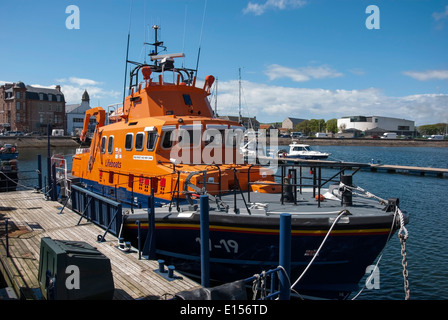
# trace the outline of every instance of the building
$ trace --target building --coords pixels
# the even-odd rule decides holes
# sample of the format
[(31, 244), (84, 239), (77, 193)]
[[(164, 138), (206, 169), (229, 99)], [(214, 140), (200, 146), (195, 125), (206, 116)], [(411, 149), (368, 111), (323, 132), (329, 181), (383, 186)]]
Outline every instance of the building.
[(21, 82), (15, 83), (6, 83), (0, 87), (0, 131), (20, 131), (25, 133), (30, 132), (38, 132), (42, 134), (46, 134), (48, 125), (50, 126), (50, 130), (55, 129), (65, 129), (66, 125), (65, 114), (65, 99), (60, 86), (56, 86), (55, 89), (28, 86)]
[[(256, 131), (260, 128), (260, 124), (256, 119), (256, 117), (251, 118), (249, 117), (241, 117), (241, 125), (242, 125), (247, 129), (252, 129)], [(239, 117), (237, 116), (220, 116), (217, 118), (221, 119), (238, 122), (239, 124)]]
[(282, 124), (282, 128), (287, 129), (293, 129), (301, 122), (305, 121), (305, 119), (301, 119), (288, 117), (288, 118), (285, 119)]
[[(81, 103), (79, 104), (74, 104), (66, 105), (67, 132), (67, 134), (72, 135), (79, 135), (82, 130), (85, 116), (85, 112), (90, 109), (90, 99), (87, 90), (85, 90), (82, 96)], [(96, 121), (95, 117), (90, 118), (90, 124), (94, 126), (94, 124)]]
[(337, 125), (340, 133), (350, 129), (355, 129), (369, 134), (373, 133), (394, 132), (400, 135), (413, 135), (415, 129), (415, 125), (414, 121), (396, 118), (376, 116), (350, 116), (346, 117), (343, 117), (337, 120)]

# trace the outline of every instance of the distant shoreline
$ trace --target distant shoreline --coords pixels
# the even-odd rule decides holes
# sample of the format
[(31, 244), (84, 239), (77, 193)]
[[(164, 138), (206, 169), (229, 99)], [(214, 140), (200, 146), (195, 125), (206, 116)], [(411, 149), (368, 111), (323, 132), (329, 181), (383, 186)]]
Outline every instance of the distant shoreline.
[[(394, 147), (448, 147), (448, 140), (434, 140), (412, 139), (381, 139), (359, 138), (310, 138), (302, 140), (294, 140), (300, 143), (311, 145), (332, 146), (371, 146)], [(284, 146), (288, 145), (292, 142), (291, 138), (278, 138), (278, 144)]]
[[(21, 148), (47, 148), (48, 143), (47, 136), (33, 137), (26, 136), (16, 137), (0, 137), (0, 144), (15, 144), (19, 149), (19, 153)], [(50, 145), (52, 148), (63, 147), (72, 147), (76, 148), (79, 147), (79, 144), (74, 138), (70, 137), (50, 136)]]
[[(310, 138), (303, 140), (295, 140), (295, 141), (313, 146), (370, 146), (397, 147), (448, 147), (448, 140), (430, 140), (408, 139), (378, 139), (356, 138)], [(0, 137), (0, 144), (16, 144), (20, 148), (28, 147), (29, 148), (47, 148), (47, 136), (35, 137)], [(50, 136), (50, 143), (51, 147), (71, 147), (78, 148), (80, 145), (78, 141), (72, 137)], [(278, 146), (287, 146), (292, 142), (291, 138), (278, 138)], [(269, 145), (269, 137), (267, 143)]]

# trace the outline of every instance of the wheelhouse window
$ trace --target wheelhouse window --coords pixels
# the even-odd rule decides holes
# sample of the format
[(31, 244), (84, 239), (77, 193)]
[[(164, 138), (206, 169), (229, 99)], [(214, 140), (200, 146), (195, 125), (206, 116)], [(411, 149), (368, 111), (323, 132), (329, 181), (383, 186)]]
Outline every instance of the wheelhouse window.
[(110, 136), (108, 140), (108, 145), (107, 150), (109, 154), (112, 154), (113, 153), (114, 141), (114, 136)]
[(171, 138), (172, 134), (173, 131), (166, 131), (163, 133), (162, 144), (162, 148), (167, 149), (171, 148), (173, 144), (173, 142)]
[(132, 150), (133, 146), (133, 135), (134, 137), (133, 133), (128, 133), (127, 135), (126, 133), (125, 142), (125, 150), (130, 151)]
[(155, 149), (157, 141), (158, 136), (158, 132), (156, 131), (148, 131), (147, 133), (147, 137), (146, 148), (148, 151), (152, 151)]
[(183, 97), (185, 105), (190, 106), (192, 105), (192, 101), (190, 95), (188, 94), (183, 94)]
[(106, 147), (107, 137), (105, 136), (103, 136), (101, 140), (100, 152), (103, 153), (105, 153)]
[(184, 125), (179, 127), (178, 133), (178, 137), (177, 141), (183, 145), (186, 145), (197, 146), (201, 144), (202, 130), (202, 125), (198, 125), (192, 124), (194, 125)]
[(135, 149), (138, 151), (142, 151), (144, 147), (144, 142), (145, 134), (142, 132), (140, 132), (136, 134), (135, 143)]

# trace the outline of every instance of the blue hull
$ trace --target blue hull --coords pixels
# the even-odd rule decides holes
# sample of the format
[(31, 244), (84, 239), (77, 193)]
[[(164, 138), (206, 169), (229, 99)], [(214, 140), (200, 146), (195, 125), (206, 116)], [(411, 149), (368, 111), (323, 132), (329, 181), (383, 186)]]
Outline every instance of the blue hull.
[[(387, 242), (388, 234), (372, 234), (357, 236), (352, 234), (344, 235), (330, 236), (327, 240), (324, 247), (310, 269), (294, 289), (302, 295), (333, 299), (345, 298), (350, 293), (359, 289), (358, 285), (365, 273), (366, 267), (371, 264), (381, 251)], [(276, 268), (279, 263), (279, 237), (278, 230), (271, 233), (252, 231), (248, 227), (246, 231), (228, 229), (220, 232), (220, 226), (210, 225), (210, 280), (225, 283), (243, 279), (270, 269)], [(158, 258), (163, 258), (167, 263), (175, 266), (178, 270), (200, 278), (201, 273), (200, 258), (200, 231), (198, 225), (168, 225), (163, 222), (156, 221), (156, 252)], [(320, 236), (307, 235), (304, 229), (302, 235), (296, 228), (297, 234), (292, 236), (291, 269), (291, 281), (294, 282), (301, 274), (311, 259), (314, 252), (324, 239), (324, 235)], [(136, 248), (137, 230), (135, 222), (129, 220), (124, 224), (123, 237), (130, 240)], [(144, 221), (141, 228), (142, 239), (146, 239), (147, 233), (147, 226)]]
[[(302, 295), (333, 299), (345, 298), (352, 292), (359, 290), (358, 285), (365, 273), (366, 267), (372, 264), (389, 240), (393, 216), (391, 215), (378, 222), (364, 220), (341, 226), (337, 225), (328, 238), (322, 250), (306, 274), (294, 289)], [(272, 216), (253, 217), (242, 215), (221, 214), (217, 216), (210, 214), (210, 280), (224, 283), (244, 279), (279, 266), (279, 218)], [(190, 219), (169, 218), (176, 215), (175, 203), (173, 203), (173, 215), (164, 214), (160, 217), (156, 216), (156, 256), (165, 260), (167, 264), (174, 265), (177, 270), (199, 279), (201, 274), (200, 257), (200, 228), (198, 215)], [(328, 218), (294, 218), (292, 227), (291, 284), (300, 276), (324, 238), (329, 228)], [(140, 220), (141, 230), (142, 248), (148, 232), (148, 223), (147, 214), (132, 214), (123, 216), (124, 225), (121, 237), (137, 248), (137, 225), (135, 221)], [(114, 189), (91, 182), (84, 181), (92, 191), (108, 195), (113, 189), (117, 199), (123, 200), (123, 204), (137, 201), (143, 209), (148, 207), (148, 197), (137, 193), (131, 193), (123, 188)], [(156, 199), (156, 207), (166, 203), (166, 200)]]

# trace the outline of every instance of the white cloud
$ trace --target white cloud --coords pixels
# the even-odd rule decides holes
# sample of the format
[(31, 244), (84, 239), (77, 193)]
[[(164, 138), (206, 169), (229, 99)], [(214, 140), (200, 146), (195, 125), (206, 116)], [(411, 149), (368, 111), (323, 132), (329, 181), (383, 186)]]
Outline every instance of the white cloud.
[(307, 67), (297, 68), (290, 68), (274, 64), (267, 67), (265, 74), (272, 80), (283, 78), (288, 78), (296, 82), (304, 82), (313, 79), (334, 78), (343, 76), (343, 74), (330, 68), (327, 66)]
[(64, 94), (65, 98), (67, 104), (73, 104), (80, 103), (84, 90), (88, 90), (87, 91), (90, 97), (90, 99), (94, 101), (91, 105), (96, 103), (96, 100), (111, 100), (116, 100), (120, 98), (120, 93), (116, 91), (112, 90), (108, 90), (104, 88), (103, 83), (90, 79), (74, 77), (66, 78), (56, 79), (57, 82), (61, 84), (61, 90)]
[(445, 5), (445, 10), (442, 12), (434, 12), (432, 15), (435, 21), (439, 21), (448, 17), (448, 4), (446, 7)]
[(448, 70), (427, 70), (425, 71), (407, 71), (403, 72), (404, 74), (413, 78), (421, 81), (434, 80), (448, 80)]
[(92, 86), (101, 84), (101, 83), (90, 79), (86, 79), (74, 77), (70, 77), (67, 79), (63, 78), (61, 79), (57, 79), (58, 82), (66, 83), (66, 82), (78, 85), (79, 86)]
[[(352, 115), (372, 115), (402, 118), (415, 121), (416, 125), (428, 124), (448, 121), (448, 94), (423, 94), (400, 97), (393, 97), (385, 96), (381, 90), (376, 88), (369, 88), (361, 90), (337, 90), (298, 88), (290, 87), (274, 86), (246, 81), (243, 81), (243, 101), (242, 112), (243, 116), (256, 116), (260, 122), (281, 122), (287, 117), (292, 117), (309, 119), (316, 118), (329, 119)], [(238, 115), (238, 81), (233, 81), (219, 82), (218, 109), (218, 115)]]
[(252, 13), (256, 15), (262, 15), (265, 11), (273, 9), (282, 10), (299, 8), (305, 5), (307, 1), (301, 0), (265, 0), (265, 3), (257, 3), (249, 2), (247, 6), (242, 12), (246, 14), (248, 13)]

